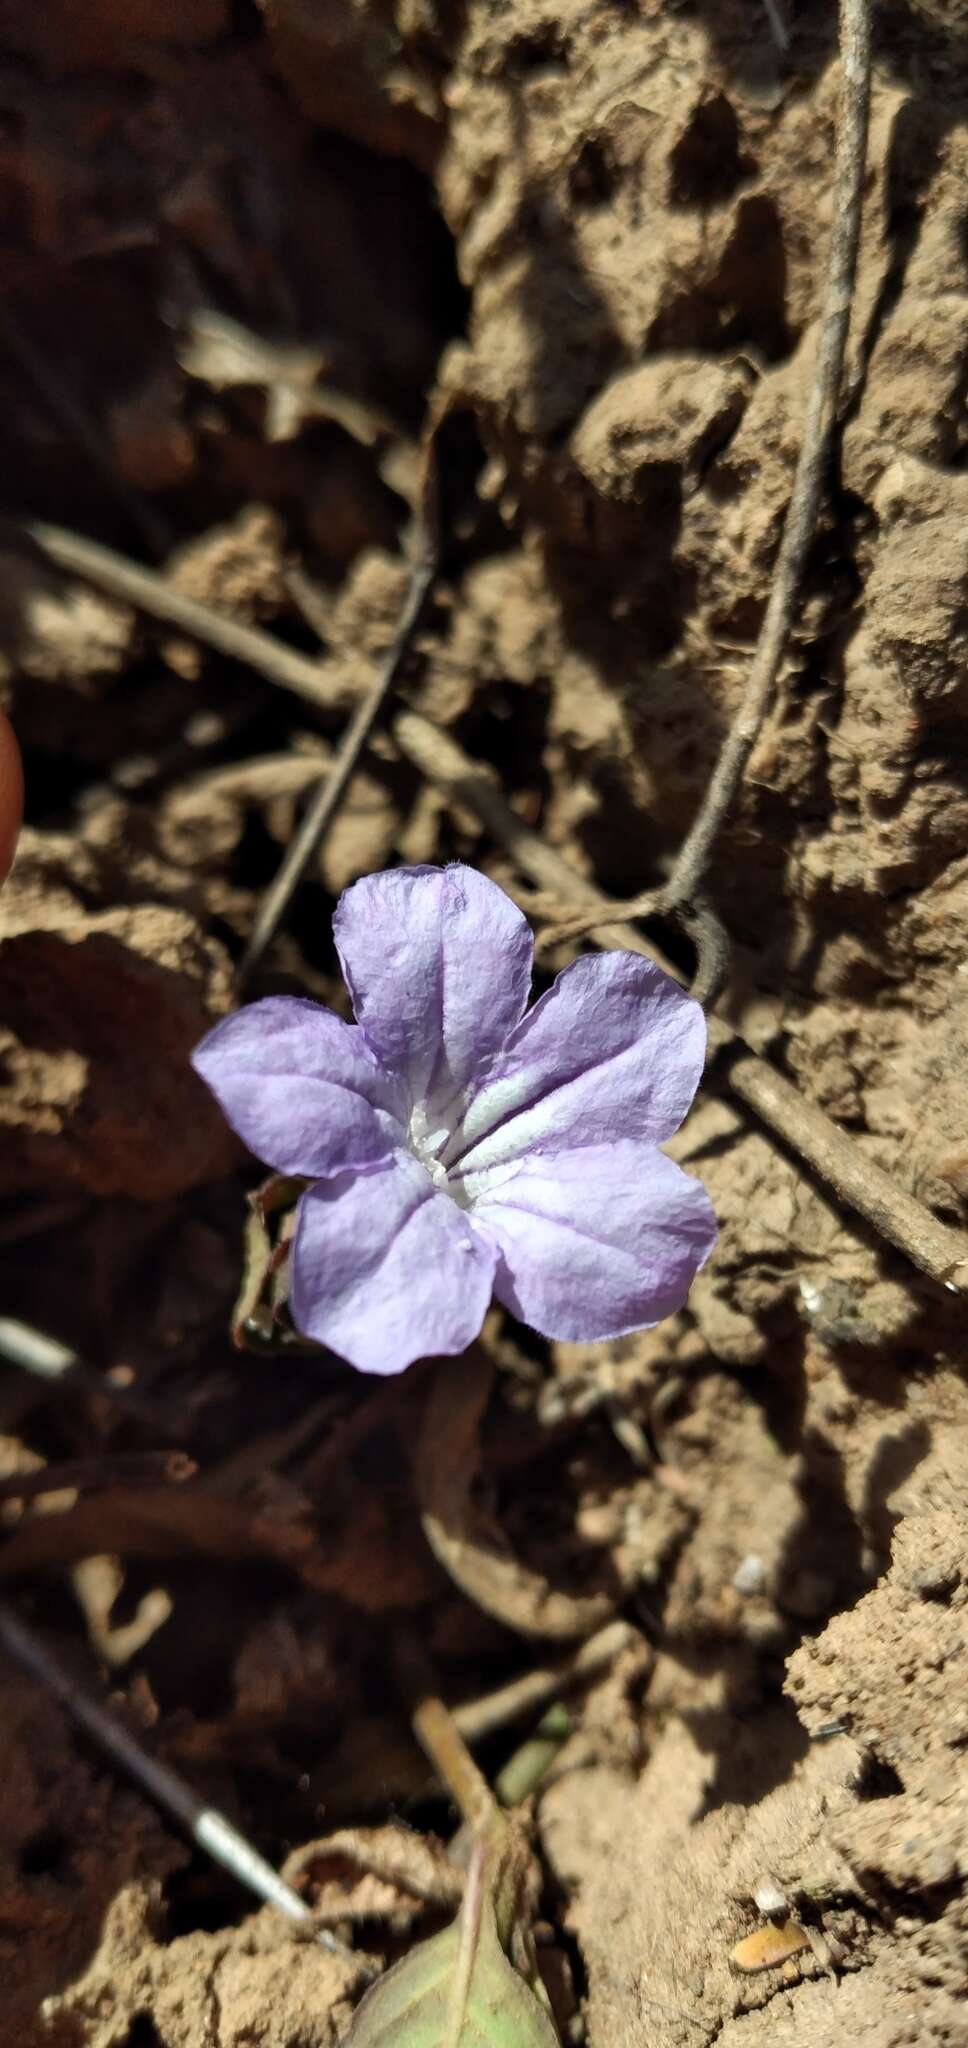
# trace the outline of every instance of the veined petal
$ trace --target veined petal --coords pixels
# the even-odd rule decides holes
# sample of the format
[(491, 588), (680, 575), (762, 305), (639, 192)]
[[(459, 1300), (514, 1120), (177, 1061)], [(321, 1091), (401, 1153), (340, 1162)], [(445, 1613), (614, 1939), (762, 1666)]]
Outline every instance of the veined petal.
[(349, 1174), (319, 1184), (302, 1197), (291, 1259), (290, 1302), (297, 1327), (363, 1371), (392, 1376), (421, 1356), (459, 1353), (478, 1335), (490, 1300), (497, 1257), (495, 1246), (472, 1229), (468, 1218), (447, 1196), (436, 1191), (425, 1169), (409, 1153), (400, 1151), (376, 1172), (360, 1177)]
[(581, 957), (566, 969), (515, 1030), (465, 1110), (443, 1158), (451, 1174), (470, 1175), (508, 1161), (551, 1151), (630, 1137), (661, 1143), (678, 1128), (695, 1094), (705, 1057), (706, 1031), (702, 1008), (652, 962), (628, 952)]
[(502, 890), (470, 867), (458, 864), (445, 868), (409, 867), (364, 877), (342, 894), (334, 918), (334, 937), (358, 1022), (377, 1055), (406, 1078), (413, 1100), (425, 1106), (427, 1129), (488, 1065), (524, 1012), (530, 988), (534, 941), (525, 918)]
[(397, 1117), (399, 1091), (381, 1069), (360, 1031), (308, 999), (278, 996), (247, 1006), (218, 1024), (194, 1050), (193, 1065), (215, 1095), (229, 1123), (255, 1155), (280, 1172), (314, 1178), (353, 1168), (364, 1172), (386, 1158), (403, 1137)]
[(558, 1154), (544, 1161), (528, 1161), (490, 1197), (475, 1202), (474, 1227), (490, 1236), (500, 1253), (494, 1292), (503, 1304), (546, 1337), (595, 1342), (653, 1325), (682, 1306), (693, 1277), (711, 1251), (718, 1231), (706, 1190), (654, 1147), (628, 1140)]

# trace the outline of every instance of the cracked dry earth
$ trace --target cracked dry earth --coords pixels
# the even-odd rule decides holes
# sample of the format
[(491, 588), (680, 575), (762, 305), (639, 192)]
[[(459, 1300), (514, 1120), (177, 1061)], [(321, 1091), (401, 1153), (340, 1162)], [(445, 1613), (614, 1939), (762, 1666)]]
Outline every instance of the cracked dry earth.
[[(434, 386), (454, 408), (452, 547), (402, 695), (497, 774), (518, 815), (612, 895), (656, 883), (692, 818), (748, 669), (789, 488), (822, 288), (837, 89), (835, 6), (789, 0), (785, 58), (758, 0), (440, 0), (141, 0), (0, 9), (4, 300), (21, 346), (0, 338), (8, 511), (53, 519), (161, 566), (186, 593), (320, 653), (320, 711), (40, 562), (4, 530), (0, 686), (26, 753), (30, 821), (0, 911), (0, 1299), (116, 1377), (116, 1388), (57, 1397), (9, 1366), (0, 1377), (0, 1472), (171, 1441), (195, 1457), (209, 1491), (180, 1521), (121, 1497), (0, 1504), (2, 1578), (51, 1644), (278, 1864), (292, 1853), (369, 1953), (392, 1958), (424, 1927), (419, 1898), (306, 1845), (360, 1823), (447, 1832), (386, 1681), (383, 1646), (401, 1618), (420, 1627), (452, 1701), (476, 1697), (546, 1654), (462, 1595), (428, 1554), (392, 1430), (325, 1452), (363, 1397), (336, 1366), (234, 1355), (225, 1336), (238, 1273), (246, 1165), (186, 1067), (190, 1045), (232, 1003), (232, 968), (295, 820), (392, 631), (406, 584), (400, 541), (417, 489), (416, 436)], [(607, 1589), (644, 1636), (586, 1696), (534, 1808), (548, 1943), (575, 1988), (558, 2019), (592, 2048), (955, 2047), (968, 2039), (968, 1408), (964, 1309), (887, 1250), (712, 1085), (674, 1146), (711, 1189), (723, 1235), (684, 1312), (654, 1331), (607, 1346), (537, 1345), (497, 1319), (487, 1335), (501, 1370), (482, 1450), (491, 1498), (513, 1547), (556, 1584)], [(947, 1220), (968, 1224), (967, 14), (954, 0), (878, 8), (869, 169), (844, 418), (782, 687), (715, 865), (715, 900), (736, 944), (725, 1011), (870, 1156)], [(246, 1905), (73, 1731), (52, 1699), (0, 1667), (0, 2037), (20, 2048), (333, 2048), (348, 2026), (359, 1974)], [(476, 818), (422, 781), (386, 729), (376, 736), (274, 951), (264, 984), (339, 1001), (327, 920), (345, 883), (387, 862), (463, 858), (519, 882)], [(793, 1954), (751, 1973), (733, 1953), (762, 1924), (766, 1886), (804, 1934)], [(36, 380), (52, 363), (98, 443), (99, 467)]]

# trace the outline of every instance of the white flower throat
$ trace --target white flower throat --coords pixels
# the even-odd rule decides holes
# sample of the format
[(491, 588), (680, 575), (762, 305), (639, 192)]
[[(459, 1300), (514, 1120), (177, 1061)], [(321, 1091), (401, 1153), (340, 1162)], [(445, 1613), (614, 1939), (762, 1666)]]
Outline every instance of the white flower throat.
[(444, 1156), (457, 1136), (463, 1103), (459, 1095), (451, 1101), (452, 1117), (442, 1116), (438, 1106), (417, 1100), (412, 1106), (407, 1129), (407, 1137), (410, 1150), (427, 1172), (435, 1188), (449, 1196), (462, 1210), (471, 1207), (471, 1199), (465, 1181), (456, 1175), (452, 1178)]
[[(473, 1131), (475, 1095), (463, 1089), (442, 1105), (439, 1099), (413, 1101), (406, 1130), (409, 1149), (426, 1171), (435, 1189), (447, 1195), (462, 1210), (472, 1210), (478, 1202), (518, 1174), (528, 1134), (514, 1118), (515, 1100), (490, 1099), (490, 1115), (479, 1132)], [(507, 1145), (507, 1112), (517, 1126), (513, 1140)], [(541, 1148), (533, 1143), (528, 1148), (532, 1155)]]

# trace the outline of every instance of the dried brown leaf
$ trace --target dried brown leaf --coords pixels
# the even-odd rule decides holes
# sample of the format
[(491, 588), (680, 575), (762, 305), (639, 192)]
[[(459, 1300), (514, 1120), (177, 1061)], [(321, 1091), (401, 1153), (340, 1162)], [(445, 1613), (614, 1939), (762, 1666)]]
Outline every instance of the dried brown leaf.
[(527, 1635), (562, 1641), (593, 1633), (611, 1616), (612, 1603), (604, 1594), (575, 1598), (557, 1590), (541, 1575), (512, 1554), (503, 1535), (472, 1497), (480, 1460), (479, 1432), (492, 1384), (494, 1365), (481, 1347), (475, 1347), (455, 1370), (449, 1362), (435, 1374), (424, 1414), (415, 1459), (415, 1474), (423, 1528), (433, 1553), (467, 1597), (506, 1626)]

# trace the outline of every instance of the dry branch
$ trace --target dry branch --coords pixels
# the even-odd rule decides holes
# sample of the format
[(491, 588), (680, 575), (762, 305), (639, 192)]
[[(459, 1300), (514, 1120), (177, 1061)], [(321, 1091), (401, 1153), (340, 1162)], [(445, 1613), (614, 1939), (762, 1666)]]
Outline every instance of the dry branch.
[[(920, 1269), (955, 1293), (968, 1289), (968, 1236), (940, 1221), (871, 1160), (819, 1109), (718, 1017), (708, 1019), (710, 1057), (723, 1056), (723, 1073), (729, 1089), (842, 1201), (855, 1210)], [(466, 756), (453, 740), (416, 713), (400, 713), (392, 729), (401, 751), (459, 808), (470, 809), (529, 879), (564, 903), (587, 904), (590, 915), (597, 907), (600, 919), (591, 933), (602, 947), (631, 949), (657, 959), (670, 972), (669, 962), (632, 927), (609, 921), (614, 909), (607, 896), (573, 869), (509, 808), (490, 771)]]
[(260, 673), (269, 682), (290, 691), (317, 707), (329, 711), (339, 708), (344, 698), (343, 687), (332, 684), (315, 660), (289, 648), (272, 635), (227, 616), (179, 592), (163, 575), (153, 572), (117, 552), (58, 526), (35, 520), (4, 521), (4, 531), (34, 548), (51, 564), (172, 627), (217, 652)]
[(0, 1502), (34, 1499), (60, 1492), (94, 1492), (121, 1486), (167, 1486), (184, 1484), (197, 1474), (197, 1465), (186, 1453), (176, 1450), (138, 1453), (109, 1453), (84, 1459), (58, 1461), (38, 1468), (13, 1474), (0, 1480)]
[(871, 0), (840, 0), (840, 36), (842, 74), (833, 217), (826, 289), (813, 379), (808, 400), (798, 460), (770, 595), (742, 702), (728, 734), (698, 814), (678, 854), (669, 882), (660, 894), (666, 912), (697, 901), (714, 844), (734, 801), (772, 698), (793, 619), (821, 499), (842, 374), (853, 296), (860, 232), (870, 94), (871, 52)]
[(437, 574), (440, 546), (438, 457), (438, 433), (448, 414), (449, 402), (446, 398), (432, 405), (421, 451), (419, 491), (411, 538), (411, 569), (397, 630), (370, 689), (366, 692), (342, 737), (335, 756), (261, 906), (239, 970), (238, 985), (246, 985), (280, 923), (291, 898), (344, 797), (367, 741), (403, 670)]
[[(57, 1698), (77, 1723), (187, 1831), (200, 1847), (248, 1889), (298, 1924), (313, 1928), (313, 1915), (307, 1904), (255, 1849), (224, 1814), (204, 1804), (173, 1770), (145, 1750), (128, 1728), (78, 1685), (13, 1609), (0, 1602), (0, 1643), (11, 1657)], [(323, 1929), (315, 1929), (316, 1941), (340, 1954), (347, 1954), (343, 1945)]]
[(625, 1621), (612, 1621), (586, 1640), (570, 1660), (556, 1667), (531, 1670), (490, 1693), (453, 1709), (453, 1719), (464, 1741), (470, 1745), (480, 1742), (519, 1719), (549, 1705), (563, 1694), (598, 1677), (611, 1666), (624, 1651), (642, 1640)]
[(272, 939), (288, 905), (341, 802), (382, 709), (395, 686), (425, 608), (437, 565), (431, 547), (421, 548), (415, 559), (398, 629), (375, 682), (362, 699), (339, 744), (331, 767), (325, 774), (301, 824), (262, 903), (238, 972), (238, 986), (244, 988)]

